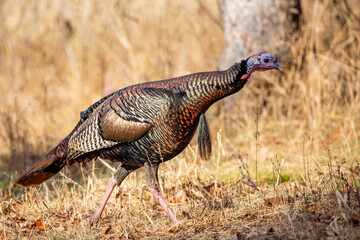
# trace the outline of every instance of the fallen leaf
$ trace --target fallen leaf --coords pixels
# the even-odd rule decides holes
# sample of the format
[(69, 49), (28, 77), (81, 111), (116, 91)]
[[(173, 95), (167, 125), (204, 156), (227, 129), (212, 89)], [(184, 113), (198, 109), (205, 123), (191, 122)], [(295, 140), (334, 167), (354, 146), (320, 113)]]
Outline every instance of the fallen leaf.
[(187, 211), (183, 210), (182, 213), (183, 216), (186, 217), (190, 217), (190, 215)]
[(42, 218), (39, 219), (33, 224), (28, 228), (31, 230), (33, 230), (40, 231), (45, 229), (44, 224), (44, 222)]
[(256, 217), (256, 215), (250, 213), (246, 213), (242, 216), (239, 216), (238, 219), (255, 219)]
[(176, 234), (180, 232), (181, 231), (183, 230), (180, 228), (178, 228), (174, 227), (176, 228), (166, 229), (162, 229), (158, 231), (164, 233), (169, 233)]
[(45, 229), (44, 224), (44, 223), (43, 219), (40, 218), (32, 224), (28, 223), (19, 223), (19, 227), (21, 227), (17, 230), (20, 232), (33, 231), (41, 231)]
[(280, 205), (283, 201), (278, 197), (271, 197), (273, 198), (269, 198), (265, 200), (265, 206), (270, 207), (272, 207)]
[(203, 187), (206, 191), (210, 193), (214, 193), (215, 183), (211, 183)]
[(23, 222), (27, 220), (23, 217), (16, 216), (15, 219), (17, 222)]
[(109, 225), (105, 227), (101, 230), (102, 235), (103, 233), (104, 235), (109, 233), (111, 229), (111, 225)]
[(167, 232), (174, 234), (180, 233), (179, 232), (183, 229), (180, 228), (174, 228), (176, 229), (171, 229)]

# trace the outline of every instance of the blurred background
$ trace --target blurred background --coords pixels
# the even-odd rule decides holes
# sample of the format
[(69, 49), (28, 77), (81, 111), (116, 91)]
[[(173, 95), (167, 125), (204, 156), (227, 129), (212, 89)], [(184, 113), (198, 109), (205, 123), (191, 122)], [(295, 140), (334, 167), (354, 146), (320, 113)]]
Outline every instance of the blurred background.
[[(285, 73), (270, 72), (254, 74), (249, 82), (239, 94), (215, 105), (207, 113), (214, 143), (213, 162), (220, 156), (222, 165), (232, 165), (240, 153), (246, 161), (252, 168), (255, 157), (259, 164), (259, 173), (271, 172), (271, 160), (276, 159), (285, 159), (290, 170), (303, 169), (304, 158), (315, 159), (319, 164), (331, 152), (333, 162), (346, 159), (352, 162), (359, 159), (360, 111), (360, 5), (358, 0), (339, 1), (335, 0), (267, 1), (187, 0), (121, 1), (72, 1), (1, 0), (0, 8), (0, 182), (11, 182), (69, 133), (80, 118), (80, 112), (105, 95), (132, 84), (169, 78), (196, 72), (222, 70), (259, 51), (267, 51), (278, 55)], [(234, 169), (224, 168), (223, 176)], [(194, 142), (189, 149), (197, 148)]]

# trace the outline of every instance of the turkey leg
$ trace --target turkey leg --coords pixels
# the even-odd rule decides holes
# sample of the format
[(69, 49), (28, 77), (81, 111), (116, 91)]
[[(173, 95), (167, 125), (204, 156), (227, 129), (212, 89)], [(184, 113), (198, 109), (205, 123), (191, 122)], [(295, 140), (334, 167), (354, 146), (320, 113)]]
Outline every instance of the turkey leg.
[(91, 217), (90, 224), (91, 225), (95, 224), (99, 219), (103, 211), (108, 200), (116, 185), (120, 186), (122, 182), (132, 171), (136, 169), (137, 168), (129, 169), (125, 168), (125, 166), (120, 165), (116, 171), (114, 173), (108, 184), (106, 191), (101, 201), (100, 205), (96, 211)]
[(144, 165), (146, 174), (147, 184), (149, 189), (157, 201), (159, 203), (170, 218), (174, 224), (180, 223), (178, 219), (177, 219), (175, 215), (167, 204), (160, 192), (160, 190), (158, 178), (158, 169), (159, 165), (158, 163), (154, 163), (146, 162)]

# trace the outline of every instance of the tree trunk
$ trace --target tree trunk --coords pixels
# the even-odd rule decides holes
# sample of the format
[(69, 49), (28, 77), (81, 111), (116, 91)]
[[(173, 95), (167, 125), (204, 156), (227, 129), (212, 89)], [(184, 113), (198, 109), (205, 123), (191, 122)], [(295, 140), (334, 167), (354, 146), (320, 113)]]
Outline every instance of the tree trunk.
[(279, 55), (286, 55), (286, 50), (281, 49), (282, 43), (290, 38), (291, 34), (299, 28), (299, 16), (301, 11), (300, 4), (300, 0), (222, 0), (223, 12), (225, 24), (225, 47), (220, 66), (221, 71), (226, 69), (234, 63), (243, 59), (254, 53), (267, 50), (268, 51), (276, 49)]
[[(301, 11), (300, 0), (221, 0), (225, 26), (224, 34), (225, 40), (225, 47), (220, 65), (220, 70), (225, 70), (233, 64), (253, 54), (263, 51), (267, 51), (278, 55), (280, 61), (285, 62), (290, 58), (291, 52), (290, 39), (299, 28), (299, 22)], [(225, 111), (231, 110), (235, 102), (236, 95), (224, 99)]]

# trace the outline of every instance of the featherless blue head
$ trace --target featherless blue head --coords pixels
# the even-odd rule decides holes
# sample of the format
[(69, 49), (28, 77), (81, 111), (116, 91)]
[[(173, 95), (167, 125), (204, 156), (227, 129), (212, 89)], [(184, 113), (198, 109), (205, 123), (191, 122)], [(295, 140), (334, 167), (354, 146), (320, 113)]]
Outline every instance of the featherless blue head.
[(247, 70), (246, 74), (243, 75), (241, 79), (246, 79), (250, 77), (252, 72), (259, 71), (264, 71), (272, 69), (276, 69), (280, 71), (284, 71), (283, 70), (279, 64), (278, 61), (276, 54), (274, 57), (272, 54), (266, 52), (262, 52), (254, 55), (253, 55), (246, 60), (246, 66)]

